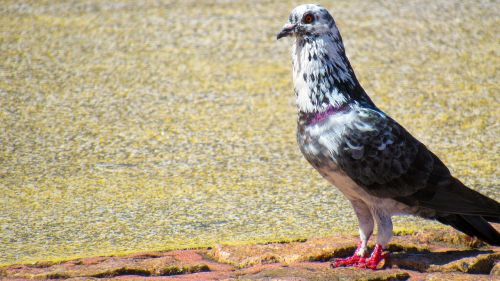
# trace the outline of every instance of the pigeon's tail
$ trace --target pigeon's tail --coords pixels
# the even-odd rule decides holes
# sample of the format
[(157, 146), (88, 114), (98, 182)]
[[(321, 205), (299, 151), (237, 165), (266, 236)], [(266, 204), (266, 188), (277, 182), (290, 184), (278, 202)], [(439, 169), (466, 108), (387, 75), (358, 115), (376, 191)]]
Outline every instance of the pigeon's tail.
[(440, 222), (449, 225), (468, 235), (476, 237), (491, 245), (500, 246), (500, 235), (496, 229), (487, 222), (500, 223), (500, 204), (496, 201), (483, 195), (476, 191), (472, 190), (456, 179), (452, 178), (451, 184), (445, 188), (447, 194), (438, 191), (433, 199), (440, 201), (440, 203), (434, 202), (434, 209), (439, 211), (436, 219)]
[(442, 223), (447, 224), (468, 235), (476, 237), (491, 245), (500, 246), (500, 233), (491, 225), (487, 222), (500, 223), (500, 203), (471, 189), (466, 186), (456, 178), (451, 177), (447, 185), (443, 185), (441, 189), (438, 189), (433, 198), (426, 203), (433, 206), (438, 212), (436, 219)]
[(489, 222), (496, 223), (500, 223), (500, 217), (484, 216), (483, 217), (484, 219)]
[(500, 223), (500, 204), (495, 200), (483, 195), (480, 193), (467, 187), (457, 179), (450, 176), (442, 184), (438, 184), (428, 190), (424, 189), (405, 198), (401, 198), (403, 202), (407, 202), (411, 205), (417, 205), (437, 211), (438, 215), (443, 216), (455, 214), (476, 217), (481, 217), (486, 221), (496, 223)]
[(480, 216), (463, 215), (453, 214), (448, 215), (438, 216), (436, 219), (440, 222), (449, 225), (462, 232), (470, 236), (474, 236), (487, 243), (496, 246), (500, 246), (500, 234), (488, 223), (486, 219)]
[(463, 232), (468, 235), (476, 237), (491, 245), (500, 246), (500, 235), (496, 229), (487, 222), (500, 223), (500, 203), (469, 188), (457, 179), (451, 176), (443, 164), (437, 166), (438, 169), (442, 167), (443, 171), (437, 170), (434, 178), (431, 177), (429, 188), (425, 188), (409, 196), (400, 199), (403, 203), (407, 202), (410, 205), (424, 207), (424, 208), (433, 210), (437, 213), (433, 218), (440, 222), (451, 226), (458, 230)]

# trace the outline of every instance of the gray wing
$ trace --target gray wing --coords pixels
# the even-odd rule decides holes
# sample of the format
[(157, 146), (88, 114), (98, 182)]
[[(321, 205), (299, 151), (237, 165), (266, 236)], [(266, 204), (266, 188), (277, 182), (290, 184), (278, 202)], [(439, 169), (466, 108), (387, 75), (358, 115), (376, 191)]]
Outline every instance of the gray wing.
[[(372, 195), (380, 197), (398, 197), (412, 194), (426, 187), (434, 165), (434, 157), (427, 148), (412, 136), (400, 125), (392, 119), (376, 109), (361, 108), (356, 110), (358, 118), (345, 128), (341, 142), (335, 156), (340, 168), (357, 183)], [(450, 173), (445, 168), (444, 173)]]
[(369, 193), (378, 197), (389, 197), (409, 205), (435, 210), (438, 215), (451, 214), (474, 215), (484, 216), (489, 221), (500, 221), (500, 204), (494, 200), (483, 195), (467, 187), (451, 175), (448, 169), (441, 160), (416, 139), (394, 120), (375, 109), (362, 108), (357, 111), (358, 119), (345, 128), (340, 146), (336, 153), (337, 163), (344, 172)]

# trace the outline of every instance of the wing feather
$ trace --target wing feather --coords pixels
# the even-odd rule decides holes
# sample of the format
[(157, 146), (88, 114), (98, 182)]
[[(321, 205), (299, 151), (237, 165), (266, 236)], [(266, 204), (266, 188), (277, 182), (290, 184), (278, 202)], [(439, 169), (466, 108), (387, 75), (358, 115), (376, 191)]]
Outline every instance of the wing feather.
[(357, 183), (365, 188), (371, 195), (382, 197), (396, 197), (412, 194), (425, 187), (433, 166), (433, 158), (425, 146), (419, 142), (400, 125), (382, 112), (373, 109), (359, 108), (357, 114), (359, 118), (344, 129), (343, 137), (335, 156), (341, 169)]
[(441, 160), (395, 121), (376, 109), (360, 108), (358, 114), (359, 118), (345, 128), (340, 146), (335, 155), (339, 166), (342, 170), (369, 193), (378, 197), (392, 198), (406, 204), (436, 211), (439, 214), (480, 215), (494, 221), (500, 219), (500, 204), (494, 200), (483, 195), (467, 187), (451, 175), (449, 170)]

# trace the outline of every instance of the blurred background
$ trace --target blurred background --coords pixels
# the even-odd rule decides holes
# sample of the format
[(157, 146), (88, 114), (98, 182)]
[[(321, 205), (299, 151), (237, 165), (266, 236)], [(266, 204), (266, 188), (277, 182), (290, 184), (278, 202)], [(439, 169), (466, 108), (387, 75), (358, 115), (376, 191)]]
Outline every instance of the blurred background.
[[(289, 240), (357, 232), (357, 222), (347, 200), (315, 172), (301, 156), (295, 141), (296, 112), (291, 77), (290, 40), (276, 41), (275, 36), (299, 1), (48, 1), (1, 0), (0, 8), (0, 264), (150, 250), (213, 246), (218, 243), (254, 243)], [(387, 1), (338, 0), (321, 2), (336, 19), (346, 46), (347, 53), (361, 83), (377, 105), (397, 120), (442, 158), (456, 176), (475, 189), (499, 201), (500, 128), (499, 79), (500, 5), (498, 1), (461, 1), (457, 0)], [(400, 218), (395, 221), (395, 229), (433, 228), (442, 226), (414, 218)]]

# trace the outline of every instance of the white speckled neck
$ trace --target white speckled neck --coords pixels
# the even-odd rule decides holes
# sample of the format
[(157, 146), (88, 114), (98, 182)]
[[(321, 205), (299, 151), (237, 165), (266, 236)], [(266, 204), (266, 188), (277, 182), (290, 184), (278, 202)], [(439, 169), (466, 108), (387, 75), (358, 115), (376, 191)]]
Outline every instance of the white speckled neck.
[(330, 31), (321, 36), (316, 36), (296, 37), (294, 45), (292, 46), (293, 74), (294, 87), (297, 98), (296, 101), (299, 111), (304, 112), (321, 112), (331, 105), (338, 107), (347, 102), (349, 99), (348, 89), (352, 89), (356, 86), (357, 80), (345, 54), (344, 47), (338, 31), (334, 25)]

